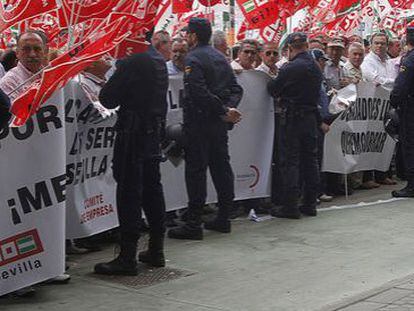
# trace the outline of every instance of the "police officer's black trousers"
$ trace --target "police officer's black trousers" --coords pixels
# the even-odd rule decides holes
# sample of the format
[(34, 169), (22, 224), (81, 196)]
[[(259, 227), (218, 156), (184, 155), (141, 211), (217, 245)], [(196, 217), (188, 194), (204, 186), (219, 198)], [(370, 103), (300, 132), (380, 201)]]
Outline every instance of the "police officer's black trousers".
[(405, 166), (405, 176), (409, 187), (414, 188), (414, 105), (406, 105), (399, 114), (400, 116), (400, 140), (402, 145), (402, 149), (403, 159)]
[(315, 113), (309, 112), (298, 113), (298, 112), (288, 113), (286, 119), (286, 123), (283, 127), (283, 134), (285, 137), (283, 141), (285, 145), (285, 152), (283, 170), (283, 176), (287, 176), (284, 182), (285, 189), (283, 209), (288, 210), (297, 209), (300, 192), (300, 176), (302, 176), (304, 184), (303, 199), (303, 203), (306, 208), (311, 209), (316, 207), (316, 203), (319, 192), (319, 176), (317, 132), (317, 122)]
[(283, 141), (285, 138), (283, 132), (282, 122), (282, 118), (280, 113), (275, 113), (275, 121), (274, 140), (272, 162), (272, 170), (271, 193), (271, 202), (277, 206), (282, 205), (283, 201), (284, 186), (283, 185), (283, 173), (282, 169), (283, 165), (283, 157), (285, 154), (284, 149), (285, 145)]
[(185, 178), (189, 202), (188, 207), (189, 218), (187, 225), (197, 227), (201, 226), (201, 219), (202, 209), (205, 203), (207, 194), (207, 169), (209, 169), (215, 189), (217, 193), (219, 211), (217, 216), (219, 220), (228, 220), (230, 210), (233, 206), (234, 192), (234, 175), (230, 163), (230, 159), (228, 149), (228, 141), (227, 124), (218, 120), (218, 121), (185, 126), (186, 145), (185, 150)]
[[(159, 141), (154, 133), (147, 135), (146, 134), (138, 135), (135, 133), (118, 133), (115, 142), (113, 167), (115, 180), (117, 181), (117, 205), (121, 237), (121, 254), (129, 251), (124, 249), (123, 245), (129, 246), (135, 245), (140, 236), (140, 232), (142, 220), (142, 209), (144, 210), (150, 229), (150, 235), (155, 239), (162, 239), (165, 232), (165, 204), (160, 172), (160, 157), (154, 155), (154, 152), (143, 153), (142, 150), (150, 151), (159, 148), (157, 145)], [(148, 148), (148, 144), (153, 144), (153, 148)], [(132, 257), (136, 254), (128, 254)]]

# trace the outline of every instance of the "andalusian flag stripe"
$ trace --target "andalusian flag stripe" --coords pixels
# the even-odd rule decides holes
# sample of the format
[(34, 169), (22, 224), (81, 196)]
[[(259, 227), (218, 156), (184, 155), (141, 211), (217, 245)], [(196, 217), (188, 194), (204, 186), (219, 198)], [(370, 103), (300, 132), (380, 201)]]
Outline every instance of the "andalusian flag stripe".
[(34, 237), (30, 235), (17, 240), (17, 244), (20, 255), (21, 254), (35, 250), (37, 247), (35, 242), (33, 238)]
[(248, 13), (254, 10), (255, 9), (255, 5), (254, 0), (249, 0), (247, 1), (242, 4), (246, 12), (247, 13)]

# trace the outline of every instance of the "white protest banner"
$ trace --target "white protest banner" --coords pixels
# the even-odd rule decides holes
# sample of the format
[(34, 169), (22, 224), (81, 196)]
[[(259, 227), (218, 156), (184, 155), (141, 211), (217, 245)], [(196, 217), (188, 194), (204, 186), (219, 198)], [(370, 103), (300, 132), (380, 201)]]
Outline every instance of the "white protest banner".
[(386, 113), (390, 107), (389, 101), (390, 93), (389, 91), (380, 86), (376, 87), (373, 83), (361, 82), (357, 86), (357, 97), (355, 102), (351, 103), (351, 106), (340, 114), (331, 126), (330, 130), (325, 137), (323, 171), (346, 174), (359, 171), (372, 170), (384, 171), (388, 170), (395, 146), (395, 142), (385, 131), (383, 121)]
[(118, 221), (116, 209), (116, 183), (113, 178), (111, 170), (113, 149), (116, 134), (114, 127), (116, 120), (116, 114), (104, 108), (98, 103), (93, 101), (93, 97), (98, 94), (91, 94), (94, 90), (80, 84), (79, 79), (83, 82), (82, 76), (69, 82), (64, 90), (66, 117), (66, 139), (67, 151), (66, 156), (67, 178), (66, 199), (67, 205), (66, 222), (67, 226), (66, 230), (67, 238), (79, 238), (89, 236), (118, 226)]
[[(229, 144), (231, 163), (235, 178), (235, 195), (237, 200), (266, 197), (270, 195), (270, 177), (272, 155), (274, 123), (273, 101), (266, 89), (269, 78), (266, 74), (256, 71), (246, 71), (237, 76), (238, 81), (244, 90), (244, 96), (238, 108), (242, 111), (243, 120), (229, 133)], [(169, 161), (162, 164), (161, 170), (167, 209), (172, 210), (187, 206), (187, 197), (184, 178), (184, 161), (177, 168)], [(170, 88), (167, 96), (169, 107), (167, 118), (167, 124), (174, 124), (182, 121), (182, 108), (183, 84), (181, 75), (170, 76)], [(216, 202), (216, 195), (213, 185), (209, 176), (208, 183), (208, 195), (207, 202)]]
[(65, 269), (65, 181), (66, 177), (65, 164), (65, 133), (63, 95), (63, 91), (57, 91), (54, 96), (43, 105), (35, 116), (31, 117), (24, 126), (17, 128), (6, 128), (0, 131), (0, 169), (2, 176), (0, 191), (0, 296), (26, 286), (34, 284), (54, 277), (63, 273)]

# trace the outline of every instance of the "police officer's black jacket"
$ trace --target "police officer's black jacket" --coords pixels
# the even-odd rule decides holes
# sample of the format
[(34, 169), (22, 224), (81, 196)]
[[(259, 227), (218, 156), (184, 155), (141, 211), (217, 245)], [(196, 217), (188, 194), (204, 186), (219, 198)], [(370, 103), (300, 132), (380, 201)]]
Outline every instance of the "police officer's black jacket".
[(284, 65), (281, 68), (277, 77), (268, 83), (268, 90), (270, 94), (276, 98), (280, 98), (282, 105), (286, 107), (289, 110), (315, 111), (319, 121), (321, 121), (319, 112), (318, 111), (318, 105), (320, 101), (320, 90), (323, 79), (322, 72), (312, 57), (308, 52), (303, 52), (298, 54), (294, 58)]
[(184, 84), (185, 90), (184, 107), (184, 122), (191, 120), (204, 119), (218, 119), (227, 112), (228, 108), (234, 108), (238, 106), (243, 94), (243, 90), (237, 82), (233, 71), (226, 59), (224, 55), (209, 45), (200, 44), (189, 52), (185, 59), (185, 69)]
[(390, 102), (391, 106), (396, 108), (400, 107), (404, 105), (414, 105), (414, 50), (410, 50), (407, 54), (403, 59), (400, 67), (400, 71), (398, 76), (395, 82), (393, 90), (391, 93)]
[(10, 104), (10, 100), (8, 96), (0, 89), (0, 129), (6, 126), (11, 117), (11, 113), (9, 112)]
[(158, 118), (165, 119), (167, 108), (166, 94), (168, 89), (168, 76), (165, 61), (161, 55), (151, 46), (146, 53), (138, 53), (117, 62), (117, 69), (113, 75), (101, 90), (99, 98), (103, 106), (111, 109), (120, 106), (120, 115), (127, 111), (134, 112), (146, 119), (151, 118)]

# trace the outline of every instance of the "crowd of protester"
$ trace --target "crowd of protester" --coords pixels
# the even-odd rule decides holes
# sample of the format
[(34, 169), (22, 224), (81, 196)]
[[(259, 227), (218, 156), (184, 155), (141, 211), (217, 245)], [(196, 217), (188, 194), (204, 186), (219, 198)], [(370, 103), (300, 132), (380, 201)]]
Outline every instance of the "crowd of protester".
[[(365, 39), (358, 35), (346, 37), (309, 36), (309, 52), (323, 73), (324, 79), (320, 88), (320, 114), (323, 121), (318, 139), (319, 166), (322, 162), (324, 136), (337, 115), (329, 113), (329, 102), (338, 90), (352, 83), (367, 81), (386, 86), (392, 85), (398, 73), (402, 55), (404, 55), (404, 42), (398, 38), (390, 38), (384, 33), (378, 32)], [(1, 52), (0, 61), (0, 89), (7, 94), (12, 100), (24, 91), (22, 83), (36, 75), (49, 61), (58, 55), (58, 51), (49, 51), (46, 38), (41, 32), (29, 31), (17, 38), (17, 45), (11, 44), (9, 48)], [(273, 79), (278, 76), (279, 69), (289, 61), (286, 47), (273, 42), (261, 42), (257, 40), (248, 39), (238, 42), (233, 46), (228, 45), (226, 35), (221, 31), (215, 31), (212, 36), (211, 42), (213, 47), (225, 55), (236, 76), (245, 71), (261, 71)], [(357, 172), (347, 176), (337, 174), (320, 172), (321, 183), (318, 195), (319, 202), (329, 202), (338, 196), (344, 195), (346, 191), (351, 195), (354, 190), (378, 188), (382, 185), (396, 185), (395, 170), (385, 172), (371, 171)], [(283, 177), (279, 169), (281, 164), (279, 146), (280, 135), (279, 127), (281, 107), (275, 99), (275, 137), (272, 173), (272, 197), (270, 201), (260, 200), (248, 200), (236, 203), (230, 218), (237, 217), (253, 208), (257, 211), (274, 214), (274, 209), (282, 203), (283, 190), (279, 182)], [(185, 58), (190, 49), (185, 29), (173, 39), (167, 31), (157, 31), (152, 38), (152, 45), (165, 59), (169, 76), (183, 74), (185, 70)], [(107, 59), (95, 63), (82, 73), (82, 78), (92, 88), (105, 84), (110, 65)], [(100, 250), (95, 239), (83, 239), (75, 241), (67, 241), (67, 254), (80, 254), (90, 251)], [(181, 221), (177, 218), (185, 219), (186, 211), (168, 212), (167, 226), (172, 227)], [(68, 278), (63, 276), (55, 280), (66, 282)], [(403, 172), (397, 172), (398, 177), (403, 177)], [(96, 91), (96, 99), (100, 93)], [(350, 185), (345, 190), (345, 184)], [(207, 213), (210, 207), (206, 207)]]

